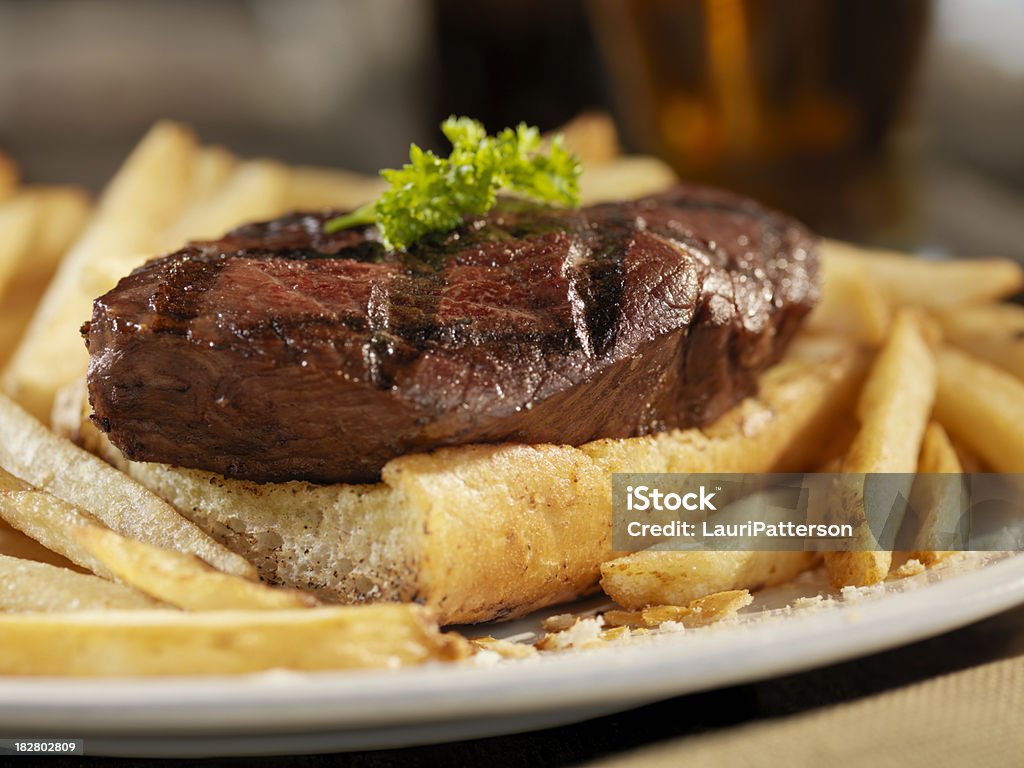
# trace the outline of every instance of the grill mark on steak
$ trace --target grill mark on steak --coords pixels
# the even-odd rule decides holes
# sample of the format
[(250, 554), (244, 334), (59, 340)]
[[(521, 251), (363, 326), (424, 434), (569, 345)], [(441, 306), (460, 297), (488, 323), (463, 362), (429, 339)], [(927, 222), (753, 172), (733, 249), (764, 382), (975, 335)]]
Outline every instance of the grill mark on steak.
[(157, 287), (149, 301), (153, 329), (159, 331), (164, 324), (174, 327), (176, 321), (186, 320), (196, 317), (200, 310), (203, 293), (215, 284), (225, 264), (224, 259), (211, 261), (204, 258), (198, 249), (187, 248), (181, 251), (182, 256), (168, 269), (165, 282)]
[(405, 253), (385, 252), (372, 227), (324, 235), (323, 220), (335, 214), (296, 214), (239, 228), (217, 241), (195, 243), (141, 267), (95, 302), (92, 320), (83, 327), (90, 353), (89, 388), (96, 422), (129, 458), (195, 467), (253, 480), (368, 481), (394, 456), (450, 445), (501, 441), (578, 444), (602, 437), (619, 438), (708, 423), (755, 388), (758, 373), (776, 360), (817, 296), (814, 239), (799, 223), (727, 193), (689, 186), (639, 200), (564, 212), (508, 201), (487, 216), (467, 218), (458, 231), (426, 237)]
[(625, 250), (622, 237), (613, 243), (602, 243), (591, 269), (578, 275), (577, 291), (584, 307), (584, 318), (592, 354), (603, 355), (614, 343), (617, 324), (622, 308), (624, 285), (623, 257)]

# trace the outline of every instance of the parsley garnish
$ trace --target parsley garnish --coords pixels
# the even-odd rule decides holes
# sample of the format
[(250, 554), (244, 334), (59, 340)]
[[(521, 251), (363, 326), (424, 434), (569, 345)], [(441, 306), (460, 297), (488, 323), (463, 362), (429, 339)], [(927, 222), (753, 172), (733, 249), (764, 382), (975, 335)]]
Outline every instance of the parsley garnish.
[(454, 148), (446, 159), (413, 144), (410, 149), (410, 162), (399, 169), (384, 169), (381, 174), (391, 185), (375, 202), (324, 223), (324, 231), (329, 234), (359, 225), (376, 224), (382, 241), (388, 249), (404, 249), (428, 233), (449, 231), (460, 226), (464, 215), (482, 215), (495, 206), (498, 190), (505, 190), (540, 201), (556, 205), (574, 207), (580, 202), (578, 184), (581, 168), (574, 155), (564, 148), (560, 136), (553, 139), (546, 154), (540, 151), (539, 129), (521, 123), (514, 129), (508, 127), (491, 138), (480, 122), (469, 118), (451, 116), (440, 127)]

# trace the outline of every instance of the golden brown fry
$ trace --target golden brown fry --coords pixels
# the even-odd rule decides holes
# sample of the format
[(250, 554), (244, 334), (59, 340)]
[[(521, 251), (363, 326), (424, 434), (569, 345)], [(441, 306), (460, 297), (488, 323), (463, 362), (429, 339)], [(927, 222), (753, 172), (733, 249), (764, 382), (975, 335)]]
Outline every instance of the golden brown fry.
[(935, 406), (935, 417), (950, 433), (954, 438), (961, 441), (996, 471), (1011, 473), (1024, 472), (1024, 383), (1012, 375), (981, 360), (949, 347), (942, 347), (938, 353), (939, 383)]
[(24, 271), (33, 277), (20, 277), (23, 284), (48, 282), (59, 263), (86, 225), (91, 211), (91, 202), (88, 195), (79, 188), (67, 186), (32, 186), (19, 193), (36, 202), (40, 209), (34, 238), (31, 246), (32, 258)]
[(0, 202), (13, 195), (18, 183), (19, 176), (17, 166), (7, 155), (0, 151)]
[(821, 247), (822, 258), (826, 263), (834, 261), (846, 264), (847, 268), (864, 270), (881, 289), (886, 298), (895, 305), (908, 305), (939, 309), (996, 301), (1013, 295), (1024, 287), (1024, 269), (1012, 259), (996, 259), (933, 260), (918, 258), (898, 252), (866, 249), (838, 241), (824, 240)]
[(615, 160), (620, 155), (618, 135), (614, 122), (607, 113), (595, 112), (587, 112), (579, 115), (551, 134), (563, 136), (564, 146), (574, 153), (584, 167), (593, 167), (607, 164)]
[[(0, 468), (7, 470), (0, 477), (5, 477), (4, 504), (27, 505), (19, 508), (42, 526), (50, 526), (50, 536), (65, 535), (64, 548), (75, 552), (76, 543), (69, 540), (70, 532), (61, 530), (54, 520), (67, 519), (79, 507), (122, 535), (195, 555), (223, 571), (246, 577), (255, 576), (255, 569), (248, 561), (214, 541), (165, 502), (102, 460), (49, 431), (7, 398), (0, 396)], [(33, 537), (76, 562), (77, 558), (31, 532)], [(11, 474), (40, 489), (18, 488), (12, 485)], [(90, 559), (80, 563), (89, 568)]]
[[(909, 557), (927, 566), (949, 557), (954, 552), (941, 550), (938, 539), (942, 532), (954, 530), (960, 517), (961, 503), (961, 493), (943, 493), (944, 489), (933, 482), (916, 483), (911, 500), (911, 506), (921, 517), (917, 524), (918, 535), (915, 541), (915, 550), (909, 553)], [(956, 452), (944, 429), (936, 421), (928, 424), (923, 441), (917, 472), (928, 474), (950, 474), (959, 475), (963, 470)]]
[(106, 189), (89, 226), (65, 258), (45, 294), (19, 346), (4, 373), (3, 389), (39, 419), (48, 420), (55, 392), (84, 373), (88, 356), (78, 330), (91, 315), (92, 300), (109, 289), (122, 277), (152, 253), (153, 235), (167, 228), (184, 207), (190, 187), (196, 143), (190, 131), (174, 123), (159, 123), (143, 138)]
[(947, 434), (940, 424), (931, 421), (927, 427), (921, 449), (918, 471), (922, 473), (951, 473), (958, 474), (963, 471), (958, 455)]
[(32, 239), (19, 262), (10, 274), (5, 289), (0, 292), (0, 370), (4, 367), (28, 324), (44, 291), (59, 261), (79, 233), (89, 215), (90, 205), (87, 197), (79, 190), (69, 187), (31, 187), (19, 192), (18, 198), (37, 208), (36, 223)]
[[(868, 524), (864, 509), (864, 473), (905, 473), (909, 476), (916, 471), (919, 451), (935, 396), (936, 374), (933, 354), (923, 337), (917, 315), (905, 309), (897, 316), (890, 339), (882, 349), (872, 367), (857, 405), (860, 428), (842, 463), (842, 472), (855, 474), (837, 488), (832, 498), (834, 519), (855, 524), (856, 551), (826, 552), (824, 558), (833, 586), (861, 586), (881, 582), (888, 573), (892, 560), (892, 552), (876, 550), (877, 542)], [(905, 496), (911, 493), (908, 485)]]
[(190, 206), (194, 206), (201, 201), (204, 201), (221, 189), (238, 166), (238, 160), (232, 152), (222, 146), (203, 146), (196, 151), (194, 159), (189, 191), (187, 197)]
[(41, 210), (37, 200), (29, 196), (22, 195), (0, 205), (0, 308), (2, 308), (9, 284), (20, 269), (29, 261)]
[(934, 396), (936, 384), (936, 368), (933, 353), (923, 338), (916, 314), (904, 310), (897, 317), (890, 339), (880, 352), (872, 366), (857, 405), (860, 427), (853, 444), (843, 460), (843, 472), (891, 472), (914, 473), (920, 448)]
[(316, 599), (299, 591), (277, 589), (214, 569), (196, 557), (126, 538), (110, 530), (90, 514), (32, 487), (19, 479), (0, 469), (0, 518), (79, 565), (107, 578), (114, 578), (159, 600), (189, 610), (265, 610), (313, 607), (319, 603)]
[(296, 590), (279, 589), (216, 570), (194, 556), (165, 549), (121, 536), (101, 526), (85, 524), (72, 529), (74, 536), (85, 549), (122, 583), (129, 585), (154, 598), (186, 610), (197, 611), (226, 610), (276, 610), (314, 607), (320, 603), (310, 595)]
[(275, 217), (285, 211), (289, 178), (288, 168), (276, 162), (265, 160), (255, 160), (239, 163), (224, 183), (219, 187), (190, 205), (170, 228), (154, 238), (155, 251), (167, 251), (179, 248), (188, 241), (217, 238), (240, 224)]
[(761, 551), (747, 552), (705, 551), (693, 552), (646, 550), (627, 555), (605, 563), (601, 567), (601, 585), (605, 592), (617, 603), (630, 610), (641, 610), (650, 606), (683, 606), (712, 594), (739, 590), (754, 590), (777, 585), (790, 580), (813, 565), (817, 558), (814, 552), (783, 552)]
[(35, 209), (35, 224), (32, 228), (32, 239), (30, 243), (17, 243), (19, 235), (4, 226), (6, 242), (0, 246), (0, 252), (20, 251), (20, 257), (11, 262), (6, 278), (6, 286), (0, 290), (0, 370), (2, 370), (26, 328), (61, 256), (67, 251), (83, 226), (89, 211), (89, 200), (78, 188), (58, 186), (33, 186), (18, 192), (17, 198), (6, 205), (20, 205)]
[(44, 563), (58, 567), (83, 573), (88, 571), (76, 565), (66, 558), (48, 549), (38, 542), (11, 526), (0, 516), (0, 555), (5, 555), (16, 558)]
[(986, 360), (1024, 380), (1024, 307), (1014, 304), (992, 304), (958, 308), (938, 315), (945, 337), (950, 343), (971, 354)]
[(805, 327), (812, 332), (834, 333), (875, 346), (879, 345), (885, 340), (891, 320), (891, 308), (867, 271), (850, 259), (823, 259), (821, 263), (822, 294), (819, 302), (807, 319)]
[(360, 174), (338, 169), (299, 166), (291, 168), (285, 202), (288, 210), (301, 211), (314, 211), (324, 209), (334, 209), (345, 210), (353, 209), (375, 200), (386, 187), (386, 183), (381, 177)]
[(376, 605), (320, 608), (303, 611), (223, 611), (194, 613), (173, 611), (92, 611), (71, 613), (0, 615), (0, 675), (38, 675), (84, 677), (242, 674), (274, 669), (317, 670), (360, 668), (395, 668), (435, 660), (446, 661), (466, 657), (470, 646), (461, 636), (440, 633), (430, 611), (416, 605), (382, 604)]
[(107, 579), (112, 579), (114, 574), (77, 541), (73, 534), (74, 528), (85, 525), (103, 525), (94, 516), (69, 503), (37, 489), (0, 467), (0, 516), (6, 523), (77, 565)]
[(161, 604), (130, 588), (90, 575), (35, 561), (0, 555), (0, 612), (59, 612), (93, 610), (134, 610), (159, 608)]
[(665, 163), (657, 158), (646, 156), (630, 156), (626, 155), (606, 164), (590, 168), (585, 168), (580, 180), (580, 193), (581, 203), (585, 205), (630, 199), (662, 191), (674, 184), (679, 179), (674, 171)]
[(12, 286), (10, 295), (3, 297), (0, 309), (0, 369), (5, 365), (14, 351), (35, 309), (35, 295), (27, 295)]
[(990, 471), (976, 453), (975, 453), (961, 441), (950, 436), (950, 439), (963, 472), (968, 473), (977, 473)]

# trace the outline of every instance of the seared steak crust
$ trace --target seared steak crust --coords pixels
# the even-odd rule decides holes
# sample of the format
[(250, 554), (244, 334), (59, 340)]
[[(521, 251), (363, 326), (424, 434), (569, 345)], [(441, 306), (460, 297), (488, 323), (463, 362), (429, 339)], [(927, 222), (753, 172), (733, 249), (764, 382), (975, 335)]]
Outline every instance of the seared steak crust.
[(756, 388), (757, 374), (777, 359), (817, 296), (815, 240), (799, 223), (740, 198), (710, 189), (682, 185), (658, 196), (566, 212), (509, 203), (453, 232), (420, 242), (407, 253), (385, 252), (371, 227), (324, 236), (321, 224), (333, 214), (298, 214), (237, 229), (218, 241), (199, 242), (144, 265), (95, 302), (92, 320), (83, 328), (90, 354), (88, 381), (95, 422), (130, 459), (194, 467), (258, 481), (362, 482), (375, 479), (390, 458), (447, 445), (487, 442), (580, 444), (598, 438), (622, 438), (707, 423)]

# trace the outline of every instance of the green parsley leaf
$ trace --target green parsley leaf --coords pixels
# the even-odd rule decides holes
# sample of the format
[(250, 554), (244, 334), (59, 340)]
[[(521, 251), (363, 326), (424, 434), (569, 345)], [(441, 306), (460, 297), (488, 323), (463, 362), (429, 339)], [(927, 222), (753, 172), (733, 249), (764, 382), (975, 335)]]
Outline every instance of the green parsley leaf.
[(453, 146), (448, 158), (442, 158), (413, 144), (410, 149), (410, 162), (399, 169), (385, 169), (380, 173), (390, 186), (375, 202), (325, 223), (324, 231), (329, 234), (356, 226), (375, 223), (385, 246), (391, 249), (404, 249), (428, 233), (449, 231), (461, 225), (464, 215), (482, 215), (495, 206), (498, 190), (505, 190), (549, 204), (572, 207), (579, 205), (579, 177), (582, 169), (575, 156), (564, 148), (560, 136), (553, 139), (547, 153), (541, 153), (539, 129), (521, 123), (514, 129), (508, 127), (491, 138), (480, 122), (464, 117), (451, 116), (442, 124), (441, 129)]

